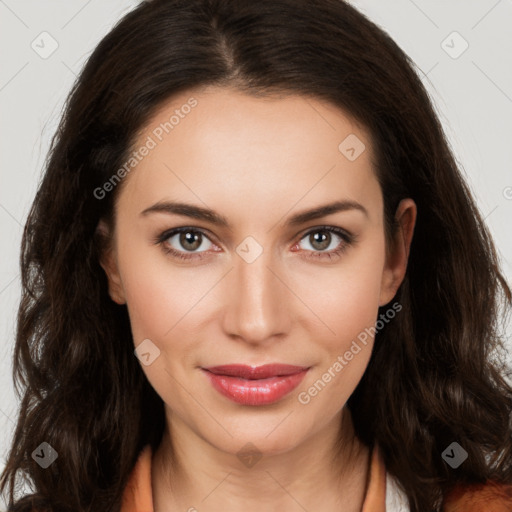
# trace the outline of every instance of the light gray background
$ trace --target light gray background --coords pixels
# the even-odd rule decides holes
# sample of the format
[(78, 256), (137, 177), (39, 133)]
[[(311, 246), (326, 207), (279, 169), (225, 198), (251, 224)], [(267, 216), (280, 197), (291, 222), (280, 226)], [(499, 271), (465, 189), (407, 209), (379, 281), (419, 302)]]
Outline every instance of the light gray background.
[[(20, 284), (18, 263), (22, 228), (35, 193), (51, 136), (55, 131), (63, 103), (75, 77), (98, 42), (123, 15), (139, 3), (134, 0), (0, 0), (0, 106), (1, 110), (0, 193), (0, 330), (3, 355), (0, 362), (0, 470), (12, 435), (18, 406), (11, 379), (11, 359), (14, 340), (15, 317), (20, 296)], [(455, 153), (494, 237), (508, 282), (512, 282), (512, 110), (512, 0), (352, 0), (353, 5), (386, 30), (414, 61), (433, 99)], [(43, 59), (30, 45), (39, 45), (40, 52), (51, 48), (49, 36), (39, 35), (46, 30), (59, 46), (48, 58)], [(469, 45), (466, 51), (456, 58), (465, 41)], [(464, 39), (451, 35), (455, 30)]]

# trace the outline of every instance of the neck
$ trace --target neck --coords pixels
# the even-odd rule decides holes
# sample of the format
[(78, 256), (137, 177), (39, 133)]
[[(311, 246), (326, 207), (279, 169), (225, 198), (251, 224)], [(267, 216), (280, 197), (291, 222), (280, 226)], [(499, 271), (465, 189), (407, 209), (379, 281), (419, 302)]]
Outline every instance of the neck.
[(160, 445), (153, 457), (152, 471), (153, 493), (155, 512), (162, 512), (170, 510), (221, 510), (228, 512), (242, 510), (246, 511), (277, 510), (316, 510), (321, 502), (323, 512), (343, 509), (347, 512), (357, 512), (361, 510), (367, 485), (369, 461), (369, 450), (360, 442), (355, 434), (349, 409), (345, 408), (328, 424), (292, 449), (282, 453), (261, 453), (259, 460), (237, 457), (238, 449), (231, 453), (220, 450), (195, 433), (174, 416), (167, 429)]

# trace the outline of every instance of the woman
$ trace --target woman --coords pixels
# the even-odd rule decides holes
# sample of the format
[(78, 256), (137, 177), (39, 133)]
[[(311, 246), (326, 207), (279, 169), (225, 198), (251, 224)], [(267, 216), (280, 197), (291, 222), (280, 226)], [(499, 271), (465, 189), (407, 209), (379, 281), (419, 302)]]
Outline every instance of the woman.
[[(512, 300), (490, 236), (459, 171), (426, 92), (409, 59), (383, 31), (342, 0), (291, 1), (153, 0), (128, 13), (98, 45), (70, 94), (24, 234), (22, 252), (23, 295), (19, 313), (13, 372), (24, 388), (20, 414), (0, 488), (10, 487), (10, 510), (158, 512), (173, 510), (304, 510), (381, 512), (396, 498), (411, 512), (469, 510), (509, 510), (512, 505), (511, 388), (505, 379), (508, 368), (495, 357), (505, 348), (497, 326), (502, 304), (507, 312)], [(34, 483), (34, 494), (14, 500), (15, 477), (20, 468)]]

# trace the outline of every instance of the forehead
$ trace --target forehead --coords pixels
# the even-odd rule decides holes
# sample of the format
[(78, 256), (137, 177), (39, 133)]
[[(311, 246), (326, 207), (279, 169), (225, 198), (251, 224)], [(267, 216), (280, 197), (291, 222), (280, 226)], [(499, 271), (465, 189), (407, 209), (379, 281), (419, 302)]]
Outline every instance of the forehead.
[(298, 95), (255, 97), (230, 89), (209, 87), (187, 91), (174, 97), (162, 105), (139, 132), (133, 149), (144, 154), (129, 173), (123, 194), (141, 206), (164, 198), (183, 199), (224, 204), (228, 210), (230, 206), (253, 208), (261, 213), (280, 206), (290, 208), (303, 197), (308, 196), (308, 201), (346, 197), (359, 200), (375, 191), (376, 181), (373, 170), (371, 142), (367, 131), (343, 111), (331, 104), (315, 98)]

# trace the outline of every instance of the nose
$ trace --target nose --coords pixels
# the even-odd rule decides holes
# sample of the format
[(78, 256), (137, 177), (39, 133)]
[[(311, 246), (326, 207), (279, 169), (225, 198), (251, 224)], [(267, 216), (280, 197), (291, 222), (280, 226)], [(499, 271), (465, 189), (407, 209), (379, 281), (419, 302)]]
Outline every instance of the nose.
[(275, 342), (276, 337), (282, 337), (288, 333), (293, 315), (291, 310), (295, 305), (293, 294), (287, 286), (286, 279), (271, 261), (271, 255), (264, 251), (261, 255), (252, 262), (245, 261), (242, 257), (236, 257), (234, 267), (227, 277), (226, 288), (228, 297), (225, 304), (226, 308), (224, 315), (224, 329), (228, 336), (241, 339), (248, 343), (255, 345)]

